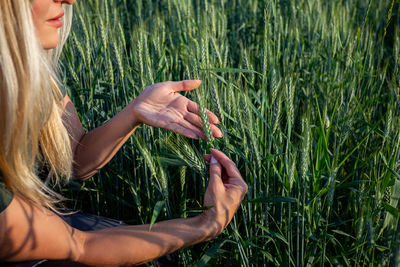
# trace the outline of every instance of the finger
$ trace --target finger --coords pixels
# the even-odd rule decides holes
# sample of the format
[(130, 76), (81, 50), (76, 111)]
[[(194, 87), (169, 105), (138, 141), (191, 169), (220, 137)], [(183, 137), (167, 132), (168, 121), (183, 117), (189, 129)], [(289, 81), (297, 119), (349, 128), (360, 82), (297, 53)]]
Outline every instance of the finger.
[(169, 130), (173, 131), (184, 136), (188, 138), (195, 139), (199, 138), (198, 137), (198, 135), (190, 129), (188, 129), (177, 123), (172, 123), (168, 125), (165, 128)]
[(212, 133), (214, 137), (218, 137), (219, 138), (223, 137), (223, 133), (222, 132), (218, 127), (213, 124), (209, 125), (211, 126)]
[(230, 159), (222, 152), (215, 149), (210, 149), (212, 156), (216, 158), (220, 163), (226, 171), (228, 176), (231, 178), (232, 177), (241, 177), (241, 175), (234, 162)]
[(216, 189), (222, 190), (224, 187), (221, 177), (222, 173), (222, 167), (220, 163), (213, 157), (211, 155), (210, 162), (210, 166), (209, 170), (210, 174), (210, 178), (209, 185)]
[(170, 87), (176, 92), (183, 91), (189, 91), (195, 89), (199, 87), (201, 83), (201, 80), (184, 80), (182, 81), (173, 81), (167, 82)]
[(183, 119), (178, 122), (179, 124), (180, 125), (186, 128), (192, 130), (195, 134), (196, 132), (197, 137), (199, 137), (203, 139), (204, 140), (206, 140), (206, 137), (201, 128), (198, 128), (198, 127)]
[(211, 155), (209, 154), (204, 154), (203, 157), (204, 160), (208, 162), (210, 162), (211, 158)]
[[(190, 112), (194, 113), (198, 115), (200, 115), (199, 106), (198, 104), (194, 102), (189, 100), (187, 107), (187, 110)], [(218, 118), (215, 114), (210, 111), (206, 109), (206, 113), (208, 117), (208, 118), (211, 122), (211, 123), (215, 124), (219, 124), (220, 122)]]
[(184, 119), (185, 119), (195, 125), (200, 128), (202, 128), (202, 122), (200, 117), (194, 113), (190, 112), (188, 112), (184, 115)]
[[(193, 113), (189, 112), (184, 115), (184, 119), (185, 119), (194, 125), (200, 128), (201, 130), (202, 126), (203, 128), (201, 118), (197, 115)], [(212, 135), (215, 137), (219, 137), (219, 138), (223, 136), (222, 132), (218, 127), (213, 124), (211, 124)]]

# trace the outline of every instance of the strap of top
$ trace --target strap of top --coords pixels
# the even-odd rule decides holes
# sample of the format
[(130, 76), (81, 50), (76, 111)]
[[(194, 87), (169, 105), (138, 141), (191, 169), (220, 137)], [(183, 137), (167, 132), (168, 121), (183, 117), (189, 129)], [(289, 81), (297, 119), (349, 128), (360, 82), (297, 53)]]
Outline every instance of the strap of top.
[(0, 213), (6, 209), (12, 201), (13, 195), (12, 191), (4, 184), (3, 179), (0, 172)]

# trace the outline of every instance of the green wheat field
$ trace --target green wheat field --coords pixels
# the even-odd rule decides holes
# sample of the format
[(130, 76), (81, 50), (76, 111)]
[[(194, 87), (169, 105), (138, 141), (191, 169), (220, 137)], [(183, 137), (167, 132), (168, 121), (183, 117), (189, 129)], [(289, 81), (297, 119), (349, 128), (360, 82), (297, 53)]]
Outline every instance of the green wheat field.
[[(235, 161), (249, 187), (249, 191), (233, 220), (221, 236), (212, 241), (184, 249), (176, 253), (181, 266), (400, 266), (400, 1), (391, 0), (155, 0), (90, 0), (75, 4), (73, 28), (61, 59), (61, 77), (87, 131), (106, 122), (139, 94), (148, 85), (168, 80), (203, 79), (201, 87), (184, 95), (217, 114), (224, 137), (219, 140), (190, 140), (165, 130), (141, 126), (106, 167), (87, 182), (72, 182), (61, 190), (71, 200), (66, 204), (71, 208), (122, 220), (130, 224), (140, 224), (199, 214), (204, 209), (201, 204), (208, 181), (208, 167), (201, 156), (212, 147), (222, 150)], [(207, 134), (207, 121), (203, 115), (204, 130)]]

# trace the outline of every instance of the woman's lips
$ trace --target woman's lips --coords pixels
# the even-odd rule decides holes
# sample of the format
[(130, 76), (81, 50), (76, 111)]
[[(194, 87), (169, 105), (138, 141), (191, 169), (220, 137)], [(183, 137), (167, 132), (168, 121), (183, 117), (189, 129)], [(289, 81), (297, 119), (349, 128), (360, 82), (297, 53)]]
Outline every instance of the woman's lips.
[(64, 15), (64, 14), (63, 10), (59, 15), (52, 19), (48, 20), (47, 19), (47, 23), (57, 28), (59, 28), (63, 26), (63, 21), (62, 23), (61, 19)]

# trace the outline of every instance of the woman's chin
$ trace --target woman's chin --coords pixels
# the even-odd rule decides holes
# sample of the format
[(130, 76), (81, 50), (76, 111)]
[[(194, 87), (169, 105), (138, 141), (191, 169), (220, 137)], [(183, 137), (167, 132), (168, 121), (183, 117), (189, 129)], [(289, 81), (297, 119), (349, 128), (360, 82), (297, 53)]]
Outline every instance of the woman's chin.
[(51, 39), (49, 38), (45, 40), (41, 40), (41, 44), (44, 49), (47, 50), (53, 49), (57, 47), (59, 40), (58, 35), (57, 38), (53, 38)]
[(57, 47), (57, 44), (54, 45), (54, 44), (50, 45), (42, 45), (45, 50), (49, 50), (53, 49)]

